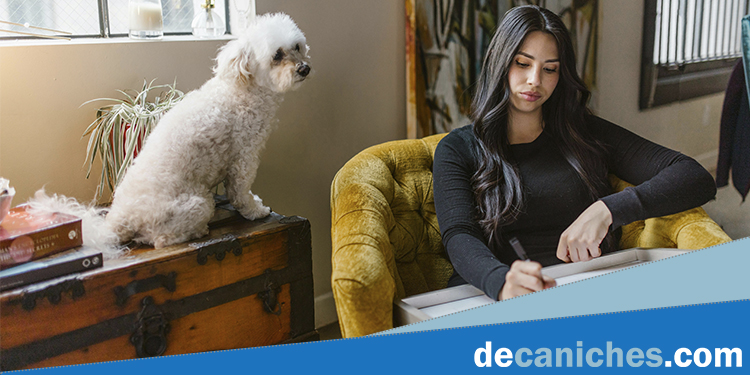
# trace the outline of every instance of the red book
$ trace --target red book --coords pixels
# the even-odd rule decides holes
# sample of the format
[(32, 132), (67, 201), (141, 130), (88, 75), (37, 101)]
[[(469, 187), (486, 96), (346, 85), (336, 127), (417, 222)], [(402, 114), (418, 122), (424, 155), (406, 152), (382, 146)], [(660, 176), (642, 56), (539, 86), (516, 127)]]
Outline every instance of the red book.
[(7, 215), (0, 224), (0, 269), (6, 268), (57, 253), (81, 245), (82, 241), (81, 219), (74, 216), (60, 213), (40, 214), (32, 214), (27, 211), (27, 206), (23, 205), (11, 209)]

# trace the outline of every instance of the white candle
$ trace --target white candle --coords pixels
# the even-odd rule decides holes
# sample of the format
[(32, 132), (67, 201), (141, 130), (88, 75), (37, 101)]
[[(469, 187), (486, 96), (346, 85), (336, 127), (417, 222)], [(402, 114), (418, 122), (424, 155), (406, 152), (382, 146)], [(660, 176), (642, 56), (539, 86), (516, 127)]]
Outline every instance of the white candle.
[(162, 10), (160, 4), (156, 3), (135, 2), (131, 1), (129, 4), (129, 22), (131, 31), (141, 31), (146, 30), (161, 31), (163, 27)]

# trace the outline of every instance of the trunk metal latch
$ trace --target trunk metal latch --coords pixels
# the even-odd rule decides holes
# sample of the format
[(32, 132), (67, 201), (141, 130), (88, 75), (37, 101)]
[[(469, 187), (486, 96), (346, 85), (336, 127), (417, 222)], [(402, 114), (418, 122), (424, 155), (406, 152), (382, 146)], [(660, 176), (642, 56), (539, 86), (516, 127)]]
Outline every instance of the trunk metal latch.
[(130, 338), (131, 343), (135, 346), (138, 358), (160, 356), (165, 352), (167, 347), (167, 335), (170, 329), (169, 323), (164, 313), (155, 305), (152, 297), (148, 296), (142, 300), (143, 307), (138, 316), (138, 320), (136, 328)]

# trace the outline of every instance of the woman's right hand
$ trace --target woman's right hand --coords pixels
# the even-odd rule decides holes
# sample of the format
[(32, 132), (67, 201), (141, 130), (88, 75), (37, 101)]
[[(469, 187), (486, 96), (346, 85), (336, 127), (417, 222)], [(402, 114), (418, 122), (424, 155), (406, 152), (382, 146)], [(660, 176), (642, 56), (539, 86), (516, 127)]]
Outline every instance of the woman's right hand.
[(542, 267), (540, 263), (533, 261), (525, 261), (517, 260), (512, 263), (509, 271), (506, 274), (505, 283), (500, 292), (499, 300), (503, 300), (538, 291), (556, 286), (555, 280), (547, 276), (543, 276), (541, 272)]

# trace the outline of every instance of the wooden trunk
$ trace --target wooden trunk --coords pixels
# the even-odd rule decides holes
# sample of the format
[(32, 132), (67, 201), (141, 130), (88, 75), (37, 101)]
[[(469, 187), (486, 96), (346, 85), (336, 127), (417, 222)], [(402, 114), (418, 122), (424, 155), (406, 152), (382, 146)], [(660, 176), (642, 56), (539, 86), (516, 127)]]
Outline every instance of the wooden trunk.
[(6, 291), (0, 295), (0, 369), (4, 371), (25, 368), (43, 367), (268, 345), (318, 339), (314, 324), (313, 289), (310, 226), (306, 219), (275, 214), (262, 220), (246, 221), (226, 205), (216, 211), (209, 236), (195, 241), (162, 249), (139, 247), (123, 258), (106, 262), (102, 268)]

